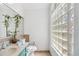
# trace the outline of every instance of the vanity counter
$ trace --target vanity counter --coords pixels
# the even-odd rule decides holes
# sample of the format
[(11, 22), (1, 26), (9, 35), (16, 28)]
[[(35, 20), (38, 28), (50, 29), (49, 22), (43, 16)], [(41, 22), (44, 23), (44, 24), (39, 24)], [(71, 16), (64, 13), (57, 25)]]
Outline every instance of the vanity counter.
[(16, 45), (13, 45), (13, 44), (7, 48), (6, 49), (2, 49), (0, 52), (0, 56), (18, 56), (21, 52), (24, 48), (25, 50), (25, 48), (28, 44), (29, 43), (24, 43), (26, 44), (20, 47)]

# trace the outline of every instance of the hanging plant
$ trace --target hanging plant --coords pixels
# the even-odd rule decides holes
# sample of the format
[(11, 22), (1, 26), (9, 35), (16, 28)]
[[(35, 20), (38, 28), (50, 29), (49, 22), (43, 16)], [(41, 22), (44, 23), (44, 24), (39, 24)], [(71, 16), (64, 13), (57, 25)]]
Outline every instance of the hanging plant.
[(8, 31), (9, 23), (9, 19), (12, 18), (8, 15), (3, 15), (4, 17), (4, 21), (3, 21), (6, 31), (6, 36), (8, 36)]

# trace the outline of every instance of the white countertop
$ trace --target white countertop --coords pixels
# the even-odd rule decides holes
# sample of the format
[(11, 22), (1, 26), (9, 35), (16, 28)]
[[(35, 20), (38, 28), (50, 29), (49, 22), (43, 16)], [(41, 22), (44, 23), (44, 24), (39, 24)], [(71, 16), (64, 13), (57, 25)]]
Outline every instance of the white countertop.
[(28, 41), (26, 44), (21, 47), (20, 47), (16, 45), (12, 45), (9, 47), (0, 51), (0, 56), (18, 56), (21, 51), (28, 45)]

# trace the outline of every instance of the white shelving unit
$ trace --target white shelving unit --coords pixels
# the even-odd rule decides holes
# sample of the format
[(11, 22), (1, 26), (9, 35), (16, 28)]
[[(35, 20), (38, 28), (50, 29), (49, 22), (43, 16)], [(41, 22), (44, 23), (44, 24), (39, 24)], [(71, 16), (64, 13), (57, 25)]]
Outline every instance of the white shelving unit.
[[(73, 50), (72, 48), (73, 48), (72, 42), (73, 42), (74, 28), (74, 4), (70, 4), (69, 2), (69, 4), (63, 3), (57, 4), (59, 3), (56, 4), (55, 2), (54, 7), (54, 8), (51, 7), (50, 13), (51, 17), (51, 21), (49, 22), (51, 22), (50, 27), (50, 33), (51, 37), (50, 35), (51, 39), (51, 48), (53, 48), (57, 54), (63, 56), (72, 55), (73, 53), (72, 54)], [(53, 8), (54, 10), (52, 13)]]

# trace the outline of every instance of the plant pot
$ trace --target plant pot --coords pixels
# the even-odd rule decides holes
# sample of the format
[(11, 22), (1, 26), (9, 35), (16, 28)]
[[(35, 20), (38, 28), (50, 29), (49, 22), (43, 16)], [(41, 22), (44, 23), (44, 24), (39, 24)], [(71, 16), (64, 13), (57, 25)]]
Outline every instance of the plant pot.
[(11, 39), (11, 43), (15, 43), (13, 44), (17, 43), (17, 39), (13, 38)]

